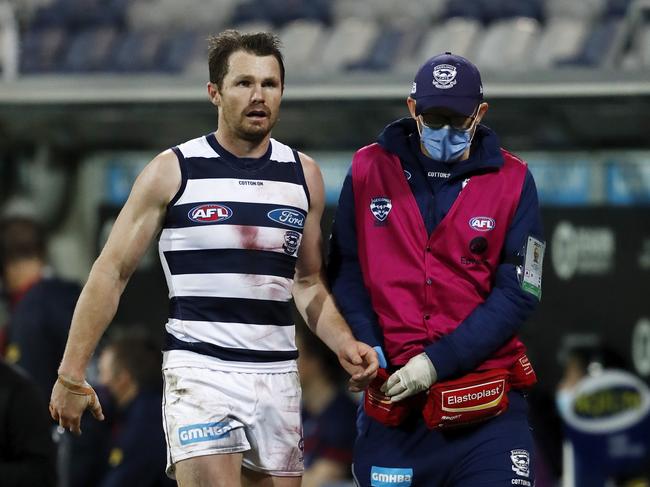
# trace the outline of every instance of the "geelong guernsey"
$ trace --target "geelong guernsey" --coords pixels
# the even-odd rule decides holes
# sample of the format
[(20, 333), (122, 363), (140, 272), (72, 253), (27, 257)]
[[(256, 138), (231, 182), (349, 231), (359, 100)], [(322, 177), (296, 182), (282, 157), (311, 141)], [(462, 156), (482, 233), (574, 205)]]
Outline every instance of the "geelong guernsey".
[(213, 133), (187, 142), (173, 148), (179, 160), (182, 177), (181, 188), (169, 204), (159, 240), (159, 253), (169, 290), (169, 317), (166, 328), (164, 367), (197, 366), (236, 371), (266, 371), (281, 372), (295, 370), (296, 346), (291, 304), (293, 277), (304, 225), (309, 206), (309, 196), (298, 153), (287, 146), (271, 139), (267, 153), (260, 159), (237, 158), (219, 145)]

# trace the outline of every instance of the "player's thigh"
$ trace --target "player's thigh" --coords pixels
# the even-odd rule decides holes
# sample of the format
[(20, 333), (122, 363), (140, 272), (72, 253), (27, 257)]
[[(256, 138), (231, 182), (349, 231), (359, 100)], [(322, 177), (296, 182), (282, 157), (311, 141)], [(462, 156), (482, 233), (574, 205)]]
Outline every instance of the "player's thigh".
[(175, 474), (179, 487), (237, 487), (241, 486), (241, 476), (242, 470), (241, 465), (242, 457), (242, 453), (232, 453), (230, 454), (214, 454), (194, 457), (179, 461), (175, 466)]
[(243, 487), (300, 487), (302, 478), (301, 476), (274, 476), (259, 472), (245, 468), (242, 471), (242, 483)]

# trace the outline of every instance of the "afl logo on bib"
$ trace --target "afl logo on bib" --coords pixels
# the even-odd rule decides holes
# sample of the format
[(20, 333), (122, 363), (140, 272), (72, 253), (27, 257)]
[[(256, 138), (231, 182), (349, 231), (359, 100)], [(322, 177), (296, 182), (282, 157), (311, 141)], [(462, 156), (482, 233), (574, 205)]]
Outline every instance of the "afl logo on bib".
[(477, 231), (484, 232), (492, 231), (495, 227), (495, 220), (489, 217), (481, 216), (470, 218), (469, 222), (469, 226), (473, 229)]
[(231, 217), (233, 213), (229, 207), (217, 204), (202, 204), (204, 205), (197, 206), (191, 209), (188, 213), (188, 218), (193, 221), (199, 223), (213, 223), (225, 220)]

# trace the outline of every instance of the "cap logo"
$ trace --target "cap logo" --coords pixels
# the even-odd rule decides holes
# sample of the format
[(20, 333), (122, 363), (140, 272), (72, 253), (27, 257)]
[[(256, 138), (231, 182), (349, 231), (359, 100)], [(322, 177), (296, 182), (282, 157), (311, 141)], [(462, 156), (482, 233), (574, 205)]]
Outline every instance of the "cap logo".
[(411, 95), (414, 95), (416, 93), (417, 89), (417, 83), (413, 81), (411, 91)]
[(433, 80), (432, 82), (435, 87), (439, 89), (450, 89), (457, 84), (456, 77), (457, 71), (455, 66), (447, 64), (441, 64), (434, 67), (433, 72)]

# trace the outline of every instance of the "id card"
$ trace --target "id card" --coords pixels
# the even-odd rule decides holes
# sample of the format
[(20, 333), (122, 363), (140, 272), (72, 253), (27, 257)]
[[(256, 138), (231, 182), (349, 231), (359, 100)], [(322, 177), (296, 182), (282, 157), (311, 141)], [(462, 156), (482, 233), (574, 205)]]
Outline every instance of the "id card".
[(541, 300), (542, 270), (543, 259), (546, 243), (531, 236), (529, 236), (527, 240), (525, 251), (525, 257), (523, 265), (523, 277), (521, 286), (523, 290), (532, 294)]

